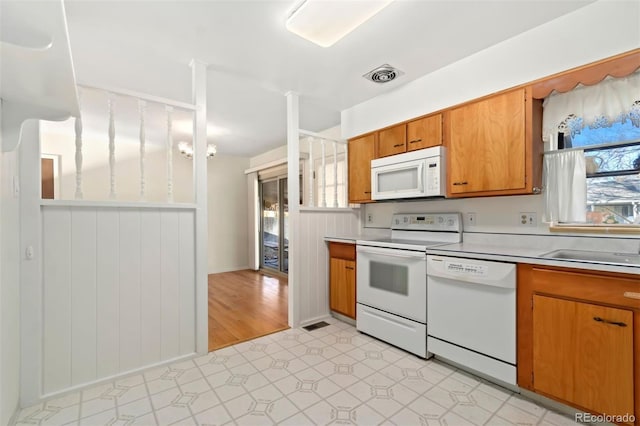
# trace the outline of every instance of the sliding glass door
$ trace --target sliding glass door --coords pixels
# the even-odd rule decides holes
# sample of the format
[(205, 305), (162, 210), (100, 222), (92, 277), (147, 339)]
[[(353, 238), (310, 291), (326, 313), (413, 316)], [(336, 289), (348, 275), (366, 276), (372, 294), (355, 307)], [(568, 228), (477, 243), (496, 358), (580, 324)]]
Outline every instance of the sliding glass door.
[(260, 241), (261, 253), (261, 267), (275, 270), (286, 273), (288, 272), (288, 210), (287, 177), (261, 181), (260, 185), (261, 219)]

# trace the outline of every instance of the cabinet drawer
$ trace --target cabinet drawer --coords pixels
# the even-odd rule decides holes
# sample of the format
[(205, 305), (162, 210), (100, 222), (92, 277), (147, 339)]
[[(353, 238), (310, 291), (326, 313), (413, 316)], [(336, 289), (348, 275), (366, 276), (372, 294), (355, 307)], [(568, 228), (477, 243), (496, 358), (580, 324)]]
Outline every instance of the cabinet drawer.
[(599, 273), (595, 271), (586, 271), (556, 270), (533, 266), (532, 271), (532, 278), (536, 285), (535, 292), (540, 293), (547, 293), (568, 298), (578, 299), (595, 303), (612, 305), (640, 310), (640, 301), (631, 295), (640, 293), (640, 279), (632, 276), (627, 277), (614, 274)]
[(356, 260), (356, 248), (355, 244), (343, 243), (329, 242), (329, 258), (338, 258), (348, 260)]

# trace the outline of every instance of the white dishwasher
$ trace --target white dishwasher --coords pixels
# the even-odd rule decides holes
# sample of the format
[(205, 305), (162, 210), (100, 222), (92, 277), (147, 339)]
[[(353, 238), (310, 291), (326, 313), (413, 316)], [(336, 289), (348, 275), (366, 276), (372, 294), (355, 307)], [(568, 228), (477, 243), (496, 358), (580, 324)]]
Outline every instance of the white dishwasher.
[(516, 264), (430, 255), (427, 258), (427, 345), (430, 352), (510, 384), (516, 385)]

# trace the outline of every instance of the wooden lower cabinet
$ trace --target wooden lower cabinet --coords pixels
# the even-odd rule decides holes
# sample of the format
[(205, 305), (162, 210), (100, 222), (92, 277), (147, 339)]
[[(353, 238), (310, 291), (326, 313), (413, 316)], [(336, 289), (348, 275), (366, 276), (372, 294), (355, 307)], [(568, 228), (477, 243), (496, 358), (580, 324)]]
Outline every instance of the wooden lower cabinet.
[(354, 319), (356, 318), (356, 271), (355, 248), (355, 244), (333, 243), (329, 243), (330, 261), (329, 287), (330, 297), (330, 309), (333, 311)]
[(334, 258), (330, 258), (330, 304), (331, 310), (335, 311), (351, 318), (355, 318), (355, 290), (356, 280), (355, 261)]
[(635, 418), (635, 423), (618, 423), (640, 425), (638, 418), (640, 414), (640, 300), (640, 279), (633, 275), (538, 266), (520, 264), (518, 270), (518, 385), (524, 388), (590, 413)]
[(588, 407), (595, 412), (621, 416), (634, 412), (633, 389), (633, 311), (601, 306), (546, 296), (533, 295), (533, 357), (534, 389), (572, 403), (581, 407)]

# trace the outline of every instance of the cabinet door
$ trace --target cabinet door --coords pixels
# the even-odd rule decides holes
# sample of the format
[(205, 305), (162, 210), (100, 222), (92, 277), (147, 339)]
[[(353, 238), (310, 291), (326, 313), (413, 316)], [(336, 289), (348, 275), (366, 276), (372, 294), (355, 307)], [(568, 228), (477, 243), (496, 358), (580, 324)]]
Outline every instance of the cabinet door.
[(356, 303), (356, 262), (337, 258), (330, 258), (330, 308), (334, 311), (355, 319)]
[(525, 137), (525, 92), (523, 88), (480, 101), (468, 104), (450, 111), (448, 119), (449, 149), (448, 157), (449, 171), (449, 191), (451, 195), (488, 191), (497, 191), (526, 189), (525, 168), (526, 144)]
[(401, 124), (378, 132), (378, 142), (377, 157), (383, 157), (406, 152), (407, 148), (406, 143), (406, 124)]
[(535, 390), (602, 414), (621, 415), (634, 412), (633, 363), (633, 311), (607, 307), (550, 297), (535, 295), (533, 311), (533, 383)]
[(412, 121), (407, 124), (407, 151), (411, 151), (436, 146), (442, 144), (442, 114), (437, 114), (435, 115), (426, 117)]
[(348, 144), (348, 162), (349, 184), (349, 202), (354, 203), (371, 202), (371, 160), (375, 158), (375, 133), (365, 136), (350, 140)]

